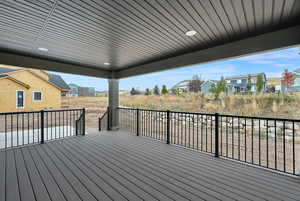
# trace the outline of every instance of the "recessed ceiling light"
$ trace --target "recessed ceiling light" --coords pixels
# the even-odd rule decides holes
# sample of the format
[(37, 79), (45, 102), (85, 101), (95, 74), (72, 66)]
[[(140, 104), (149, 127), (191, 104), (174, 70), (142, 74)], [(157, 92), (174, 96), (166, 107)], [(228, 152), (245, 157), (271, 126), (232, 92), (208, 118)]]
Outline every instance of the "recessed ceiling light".
[(111, 65), (109, 64), (111, 63), (108, 62), (104, 63), (104, 65)]
[(185, 35), (190, 36), (194, 36), (197, 32), (194, 30), (189, 30), (191, 31), (187, 31), (185, 34)]
[(48, 49), (47, 48), (39, 47), (38, 50), (43, 51), (48, 51)]

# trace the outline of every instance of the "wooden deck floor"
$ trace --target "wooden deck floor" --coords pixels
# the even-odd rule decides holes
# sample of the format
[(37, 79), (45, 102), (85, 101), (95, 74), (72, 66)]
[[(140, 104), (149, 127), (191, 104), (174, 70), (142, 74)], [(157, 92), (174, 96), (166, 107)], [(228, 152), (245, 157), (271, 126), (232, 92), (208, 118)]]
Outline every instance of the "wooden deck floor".
[(287, 176), (224, 159), (218, 158), (205, 154), (171, 145), (167, 145), (147, 138), (133, 136), (120, 132), (106, 132), (77, 137), (49, 142), (43, 145), (37, 145), (4, 151), (0, 152), (0, 201), (16, 201), (20, 200), (29, 201), (55, 201), (104, 200), (186, 200), (279, 200), (300, 200), (300, 179)]

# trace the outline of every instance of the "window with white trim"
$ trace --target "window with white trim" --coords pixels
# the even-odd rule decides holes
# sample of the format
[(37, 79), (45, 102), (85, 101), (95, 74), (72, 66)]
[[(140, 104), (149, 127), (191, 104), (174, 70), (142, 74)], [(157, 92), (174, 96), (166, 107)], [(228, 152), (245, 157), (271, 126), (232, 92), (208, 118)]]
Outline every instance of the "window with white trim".
[(33, 94), (33, 101), (42, 101), (42, 92), (40, 91), (34, 91)]

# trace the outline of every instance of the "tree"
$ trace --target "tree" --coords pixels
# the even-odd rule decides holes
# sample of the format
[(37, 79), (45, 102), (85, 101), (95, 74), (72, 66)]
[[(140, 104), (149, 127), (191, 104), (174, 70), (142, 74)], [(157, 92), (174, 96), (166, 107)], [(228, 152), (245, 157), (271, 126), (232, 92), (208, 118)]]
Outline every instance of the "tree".
[(225, 92), (226, 92), (226, 83), (224, 77), (222, 76), (220, 81), (211, 88), (210, 91), (212, 93), (215, 95), (215, 99), (218, 99), (220, 94), (220, 93)]
[(247, 82), (246, 91), (249, 92), (251, 91), (252, 83), (251, 79), (251, 75), (249, 73), (247, 80)]
[(156, 84), (153, 90), (153, 94), (156, 95), (160, 95), (159, 88)]
[(286, 68), (282, 74), (282, 78), (281, 83), (282, 81), (282, 85), (284, 88), (284, 92), (286, 92), (288, 88), (289, 88), (293, 85), (294, 81), (294, 77), (292, 72), (289, 72)]
[(180, 96), (181, 94), (181, 93), (180, 89), (176, 88), (174, 89), (172, 89), (172, 93), (177, 96)]
[(161, 94), (165, 95), (166, 93), (167, 95), (168, 91), (166, 85), (163, 85), (162, 87)]
[(262, 74), (258, 74), (256, 78), (256, 90), (257, 92), (261, 92), (263, 88), (264, 83), (263, 82), (263, 75)]
[(149, 88), (146, 88), (145, 93), (145, 95), (151, 95), (151, 90), (150, 92)]
[(141, 92), (133, 87), (132, 88), (130, 92), (131, 95), (137, 95), (141, 94)]
[(200, 92), (201, 90), (201, 86), (202, 82), (200, 77), (198, 75), (194, 75), (190, 81), (188, 83), (188, 88), (189, 92)]

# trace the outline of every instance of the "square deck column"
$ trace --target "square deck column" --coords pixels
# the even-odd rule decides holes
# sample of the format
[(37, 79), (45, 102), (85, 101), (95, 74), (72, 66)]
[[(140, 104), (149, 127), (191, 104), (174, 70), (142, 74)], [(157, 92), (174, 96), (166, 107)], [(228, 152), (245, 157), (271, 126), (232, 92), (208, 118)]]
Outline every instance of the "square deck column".
[(118, 129), (119, 125), (119, 113), (117, 107), (118, 109), (119, 103), (119, 80), (117, 79), (108, 79), (108, 89), (109, 87), (108, 94), (109, 108), (110, 112), (109, 119), (109, 127), (111, 130), (115, 130)]

